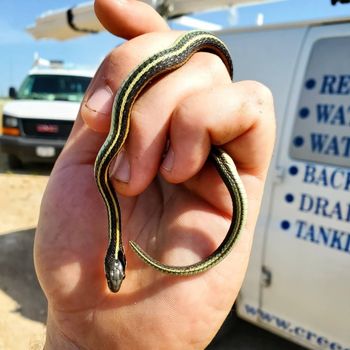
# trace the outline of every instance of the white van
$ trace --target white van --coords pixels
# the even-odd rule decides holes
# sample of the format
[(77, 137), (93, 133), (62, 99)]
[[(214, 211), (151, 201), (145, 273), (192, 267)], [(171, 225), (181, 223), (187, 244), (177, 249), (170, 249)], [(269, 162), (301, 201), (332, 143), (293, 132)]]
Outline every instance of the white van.
[(251, 79), (260, 81), (269, 87), (274, 95), (278, 126), (276, 146), (267, 181), (261, 212), (256, 228), (254, 244), (248, 272), (236, 304), (237, 313), (242, 318), (311, 349), (350, 350), (350, 17), (325, 21), (285, 25), (273, 25), (240, 30), (228, 30), (219, 34), (229, 47), (234, 61), (235, 80)]
[(17, 91), (11, 87), (9, 93), (14, 100), (7, 103), (3, 106), (2, 127), (2, 135), (0, 135), (0, 143), (1, 151), (7, 154), (10, 167), (16, 168), (27, 162), (53, 162), (58, 156), (63, 147), (72, 127), (85, 91), (95, 71), (76, 69), (65, 67), (61, 62), (38, 59), (38, 63), (30, 71)]

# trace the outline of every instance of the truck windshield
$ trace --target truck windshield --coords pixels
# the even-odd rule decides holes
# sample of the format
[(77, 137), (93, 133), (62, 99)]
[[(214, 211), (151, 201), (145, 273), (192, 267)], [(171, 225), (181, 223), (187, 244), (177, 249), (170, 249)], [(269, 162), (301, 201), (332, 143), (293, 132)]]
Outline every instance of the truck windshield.
[(75, 101), (79, 102), (82, 100), (84, 93), (90, 82), (91, 78), (89, 77), (64, 75), (43, 75), (29, 75), (22, 84), (17, 94), (17, 99), (29, 99), (54, 100)]

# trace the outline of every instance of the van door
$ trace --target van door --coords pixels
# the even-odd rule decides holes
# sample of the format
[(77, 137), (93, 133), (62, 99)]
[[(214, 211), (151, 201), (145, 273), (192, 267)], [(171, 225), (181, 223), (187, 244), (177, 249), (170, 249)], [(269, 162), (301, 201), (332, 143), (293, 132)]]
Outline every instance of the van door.
[(306, 38), (293, 84), (289, 101), (289, 107), (285, 116), (276, 156), (276, 164), (280, 171), (280, 180), (273, 185), (270, 218), (267, 228), (264, 257), (264, 269), (269, 275), (269, 280), (262, 289), (260, 319), (266, 326), (310, 348), (336, 350), (350, 349), (350, 23), (311, 27)]

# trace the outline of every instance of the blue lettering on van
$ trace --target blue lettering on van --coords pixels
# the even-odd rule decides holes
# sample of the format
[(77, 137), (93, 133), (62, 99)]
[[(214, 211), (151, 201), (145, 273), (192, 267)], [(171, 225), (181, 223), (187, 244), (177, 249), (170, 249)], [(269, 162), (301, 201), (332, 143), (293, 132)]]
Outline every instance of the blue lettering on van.
[(320, 225), (311, 224), (303, 220), (296, 220), (296, 232), (295, 234), (296, 238), (311, 242), (312, 243), (322, 245), (332, 249), (335, 249), (346, 253), (350, 253), (350, 232), (347, 232), (333, 228)]
[(313, 184), (318, 186), (329, 187), (333, 189), (345, 191), (350, 191), (350, 170), (339, 168), (334, 168), (316, 165), (314, 164), (306, 164), (304, 173), (303, 182), (307, 184)]
[(300, 204), (298, 209), (302, 212), (333, 219), (344, 222), (350, 222), (350, 203), (343, 203), (339, 201), (332, 202), (328, 198), (320, 196), (313, 196), (306, 193), (301, 194)]
[(327, 155), (343, 157), (347, 158), (350, 157), (350, 136), (342, 136), (340, 137), (336, 135), (332, 136), (328, 134), (318, 133), (310, 133), (311, 141), (311, 148), (312, 152)]
[(245, 304), (244, 303), (244, 307), (240, 310), (251, 318), (258, 318), (265, 323), (270, 325), (270, 326), (288, 334), (288, 337), (292, 336), (300, 339), (305, 342), (306, 341), (311, 344), (316, 345), (316, 344), (326, 350), (350, 350), (350, 348), (346, 346), (341, 345), (337, 342), (330, 339), (311, 330), (307, 329), (302, 326), (294, 324), (294, 323), (256, 306)]
[(350, 126), (350, 106), (345, 107), (344, 105), (337, 106), (333, 104), (316, 104), (316, 112), (317, 122), (320, 123), (338, 126)]
[(328, 74), (323, 76), (320, 92), (320, 94), (337, 95), (349, 95), (350, 93), (350, 75), (345, 74), (337, 75)]

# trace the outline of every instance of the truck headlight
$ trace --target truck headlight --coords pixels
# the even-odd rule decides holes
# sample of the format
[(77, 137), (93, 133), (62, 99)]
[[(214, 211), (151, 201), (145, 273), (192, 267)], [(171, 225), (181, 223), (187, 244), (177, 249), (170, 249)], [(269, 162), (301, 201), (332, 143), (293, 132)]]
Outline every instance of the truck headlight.
[(4, 135), (17, 136), (21, 135), (20, 134), (19, 123), (19, 119), (11, 116), (5, 115), (3, 115), (3, 126), (2, 131)]
[(19, 123), (17, 118), (11, 116), (5, 115), (3, 115), (3, 125), (6, 129), (6, 127), (13, 128), (17, 128), (19, 127)]

